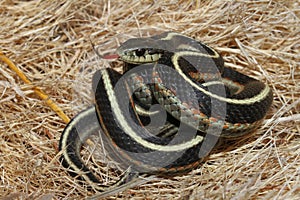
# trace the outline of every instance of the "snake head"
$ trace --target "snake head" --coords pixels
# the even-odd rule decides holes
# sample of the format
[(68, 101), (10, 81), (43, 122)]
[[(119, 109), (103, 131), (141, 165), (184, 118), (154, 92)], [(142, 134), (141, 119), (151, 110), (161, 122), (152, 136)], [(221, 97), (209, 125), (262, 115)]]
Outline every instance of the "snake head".
[(119, 59), (127, 63), (134, 64), (140, 64), (157, 62), (162, 56), (163, 52), (164, 52), (162, 46), (155, 40), (151, 38), (134, 38), (128, 40), (121, 45), (116, 51), (119, 56)]

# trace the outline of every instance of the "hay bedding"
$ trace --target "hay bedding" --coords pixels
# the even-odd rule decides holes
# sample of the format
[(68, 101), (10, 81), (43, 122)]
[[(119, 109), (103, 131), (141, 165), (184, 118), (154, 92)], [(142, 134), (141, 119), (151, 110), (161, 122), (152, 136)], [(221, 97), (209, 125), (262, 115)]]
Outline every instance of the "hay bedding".
[[(173, 1), (85, 1), (24, 1), (2, 0), (0, 10), (0, 38), (1, 50), (22, 69), (35, 86), (39, 86), (61, 107), (68, 116), (73, 116), (92, 102), (90, 91), (92, 74), (96, 69), (110, 64), (96, 58), (91, 46), (90, 39), (94, 42), (99, 53), (110, 53), (122, 42), (132, 37), (153, 35), (168, 30), (177, 31), (204, 41), (220, 51), (228, 65), (244, 73), (268, 83), (274, 91), (274, 102), (264, 126), (237, 148), (211, 155), (209, 159), (199, 168), (186, 175), (177, 176), (172, 179), (159, 179), (116, 195), (111, 199), (263, 199), (300, 199), (300, 148), (299, 144), (300, 96), (300, 19), (300, 5), (299, 1)], [(57, 153), (58, 140), (65, 124), (43, 101), (34, 94), (32, 86), (25, 83), (1, 61), (0, 76), (0, 171), (0, 196), (4, 199), (60, 199), (64, 198), (77, 199), (93, 194), (66, 173), (65, 169), (59, 165)], [(113, 171), (111, 176), (116, 176)]]

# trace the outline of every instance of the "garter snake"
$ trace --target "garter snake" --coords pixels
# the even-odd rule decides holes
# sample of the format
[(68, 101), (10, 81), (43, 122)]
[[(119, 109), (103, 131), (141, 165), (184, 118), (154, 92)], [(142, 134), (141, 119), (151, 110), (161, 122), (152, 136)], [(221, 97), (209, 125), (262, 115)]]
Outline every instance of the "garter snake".
[[(172, 32), (168, 32), (148, 38), (136, 38), (130, 39), (121, 45), (117, 50), (118, 58), (125, 63), (123, 76), (110, 68), (98, 70), (93, 77), (93, 89), (95, 93), (95, 106), (88, 108), (73, 118), (64, 130), (60, 140), (60, 149), (62, 153), (62, 164), (77, 173), (90, 184), (97, 183), (96, 189), (102, 191), (107, 188), (101, 186), (101, 182), (83, 163), (80, 157), (80, 149), (87, 137), (98, 130), (102, 130), (105, 147), (113, 159), (121, 163), (125, 170), (128, 166), (135, 172), (139, 173), (167, 175), (187, 172), (198, 166), (204, 157), (211, 148), (203, 147), (208, 138), (216, 141), (215, 137), (230, 138), (237, 138), (253, 131), (260, 123), (271, 105), (273, 97), (271, 89), (263, 83), (224, 66), (222, 57), (212, 48), (191, 38)], [(147, 123), (159, 118), (155, 132)], [(132, 176), (128, 175), (117, 183), (121, 184), (132, 180)], [(155, 103), (159, 105), (160, 111), (150, 110)], [(158, 113), (164, 113), (163, 117)]]

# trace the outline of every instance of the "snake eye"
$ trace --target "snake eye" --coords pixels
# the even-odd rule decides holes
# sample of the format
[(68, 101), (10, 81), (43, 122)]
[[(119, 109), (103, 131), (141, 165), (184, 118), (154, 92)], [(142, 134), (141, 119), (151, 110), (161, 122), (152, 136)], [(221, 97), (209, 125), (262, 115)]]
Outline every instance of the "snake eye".
[(138, 49), (135, 51), (135, 55), (139, 57), (142, 56), (144, 56), (146, 51), (146, 49), (142, 48), (143, 49)]

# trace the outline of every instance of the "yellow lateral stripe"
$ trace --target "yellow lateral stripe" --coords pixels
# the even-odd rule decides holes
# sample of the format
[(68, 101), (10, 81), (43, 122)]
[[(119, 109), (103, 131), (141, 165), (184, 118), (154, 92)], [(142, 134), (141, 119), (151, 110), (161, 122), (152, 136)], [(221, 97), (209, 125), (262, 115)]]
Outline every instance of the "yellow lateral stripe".
[(165, 146), (149, 142), (137, 134), (127, 122), (120, 108), (114, 92), (114, 88), (111, 83), (109, 75), (106, 69), (102, 69), (101, 72), (102, 77), (110, 104), (111, 104), (112, 111), (114, 112), (116, 119), (119, 123), (122, 128), (123, 131), (127, 134), (134, 140), (141, 145), (153, 150), (168, 152), (177, 151), (181, 151), (192, 147), (198, 144), (203, 141), (203, 137), (198, 135), (194, 138), (187, 142), (174, 145)]
[[(209, 96), (225, 102), (227, 103), (238, 104), (243, 104), (248, 105), (253, 104), (265, 98), (269, 94), (270, 90), (270, 89), (266, 84), (265, 87), (260, 93), (253, 97), (245, 99), (239, 100), (241, 99), (233, 99), (220, 96), (217, 95), (205, 90), (197, 85), (192, 80), (187, 77), (181, 69), (178, 62), (179, 58), (183, 56), (191, 56), (189, 55), (196, 56), (201, 56), (213, 58), (218, 58), (219, 54), (212, 48), (210, 48), (214, 53), (214, 55), (208, 55), (201, 52), (197, 52), (183, 51), (175, 53), (172, 58), (172, 61), (176, 70), (189, 84), (196, 88), (200, 91)], [(176, 33), (170, 33), (165, 37), (160, 39), (163, 40), (170, 40), (175, 36), (181, 36), (180, 34)]]
[(270, 89), (266, 84), (265, 87), (260, 93), (255, 96), (245, 99), (239, 100), (241, 99), (233, 99), (220, 96), (219, 96), (216, 94), (214, 94), (200, 87), (189, 78), (186, 75), (181, 69), (178, 62), (180, 56), (181, 57), (186, 55), (188, 56), (192, 55), (193, 56), (200, 56), (213, 57), (217, 57), (214, 55), (215, 56), (211, 55), (208, 56), (202, 53), (184, 51), (176, 53), (175, 53), (172, 58), (172, 61), (177, 72), (191, 85), (196, 88), (200, 91), (209, 96), (219, 100), (227, 103), (238, 104), (243, 105), (241, 104), (248, 105), (253, 104), (265, 98), (269, 94), (270, 90)]
[(47, 94), (42, 91), (39, 87), (35, 86), (33, 86), (32, 83), (18, 67), (6, 56), (4, 54), (1, 50), (0, 53), (0, 59), (8, 65), (10, 69), (14, 71), (26, 84), (32, 85), (33, 88), (33, 90), (41, 99), (45, 101), (48, 106), (55, 112), (56, 112), (61, 119), (66, 123), (67, 123), (71, 120), (70, 119), (55, 102), (52, 101)]
[[(66, 150), (68, 145), (68, 139), (69, 135), (74, 127), (78, 124), (80, 124), (80, 120), (94, 113), (95, 113), (95, 109), (96, 108), (92, 107), (90, 108), (85, 110), (77, 115), (68, 125), (65, 129), (63, 134), (62, 135), (61, 140), (62, 148), (61, 146), (63, 157), (73, 171), (83, 177), (88, 184), (93, 186), (95, 188), (100, 191), (104, 191), (106, 187), (103, 187), (93, 184), (94, 182), (80, 169), (68, 154), (71, 153)], [(85, 138), (86, 138), (93, 132), (89, 131), (84, 131), (86, 132), (80, 132), (80, 137)], [(76, 152), (81, 150), (76, 148)], [(80, 159), (81, 159), (79, 155), (75, 155)], [(85, 164), (81, 163), (83, 167), (83, 165)]]

